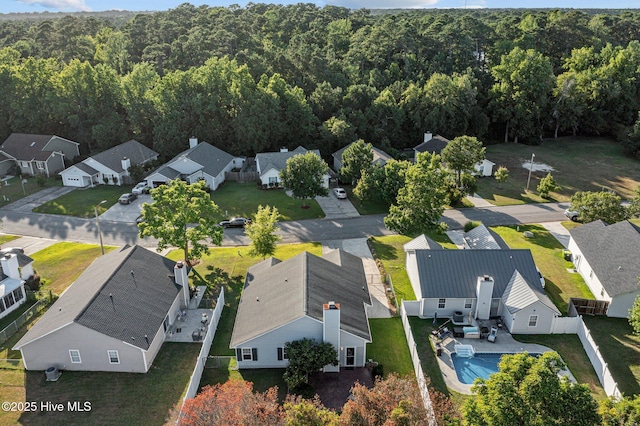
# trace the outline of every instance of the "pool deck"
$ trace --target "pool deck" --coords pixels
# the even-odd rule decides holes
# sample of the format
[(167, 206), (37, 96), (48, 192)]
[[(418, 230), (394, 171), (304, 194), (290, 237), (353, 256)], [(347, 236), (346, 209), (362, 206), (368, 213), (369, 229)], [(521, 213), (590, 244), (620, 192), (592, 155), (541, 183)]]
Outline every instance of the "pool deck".
[[(447, 337), (440, 342), (442, 349), (441, 356), (437, 357), (439, 366), (446, 384), (448, 388), (462, 394), (472, 394), (471, 389), (472, 385), (463, 384), (459, 381), (450, 355), (455, 352), (455, 346), (460, 344), (473, 346), (476, 353), (520, 353), (524, 352), (535, 353), (542, 353), (551, 351), (553, 350), (543, 345), (535, 344), (528, 344), (519, 342), (514, 339), (511, 334), (504, 330), (499, 329), (495, 343), (492, 343), (485, 339), (478, 339)], [(569, 370), (566, 370), (559, 373), (564, 376), (568, 376), (571, 381), (577, 382)], [(437, 340), (432, 337), (432, 342), (434, 346)]]

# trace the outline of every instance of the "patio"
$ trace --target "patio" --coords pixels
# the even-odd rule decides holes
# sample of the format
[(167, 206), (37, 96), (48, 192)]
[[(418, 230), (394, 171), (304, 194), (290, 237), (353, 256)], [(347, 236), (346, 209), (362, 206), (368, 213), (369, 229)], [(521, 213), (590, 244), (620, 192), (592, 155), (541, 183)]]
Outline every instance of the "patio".
[[(197, 294), (190, 302), (188, 307), (181, 312), (183, 312), (167, 331), (165, 341), (168, 342), (182, 342), (201, 343), (205, 335), (208, 330), (213, 313), (213, 309), (198, 309), (198, 306), (206, 290), (206, 286), (199, 286)], [(196, 337), (194, 340), (194, 333), (197, 333)]]
[(325, 373), (319, 372), (310, 376), (310, 384), (314, 387), (315, 391), (324, 405), (328, 408), (340, 410), (349, 398), (353, 385), (357, 382), (369, 388), (373, 387), (373, 380), (370, 368), (359, 367), (350, 369), (341, 368), (339, 373)]

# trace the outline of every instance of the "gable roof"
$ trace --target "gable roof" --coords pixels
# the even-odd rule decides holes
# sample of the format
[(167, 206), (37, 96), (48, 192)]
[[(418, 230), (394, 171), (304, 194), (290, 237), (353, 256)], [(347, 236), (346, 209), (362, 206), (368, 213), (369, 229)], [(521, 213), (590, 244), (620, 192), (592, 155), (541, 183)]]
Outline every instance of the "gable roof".
[(450, 140), (440, 135), (434, 135), (430, 140), (423, 142), (415, 147), (414, 150), (421, 153), (424, 152), (429, 152), (437, 154), (440, 154), (442, 150), (446, 147)]
[[(286, 164), (287, 160), (297, 154), (304, 154), (309, 151), (305, 148), (299, 145), (294, 151), (260, 153), (256, 155), (256, 162), (259, 163), (261, 175), (272, 169), (274, 169), (278, 171), (286, 168)], [(319, 150), (309, 150), (315, 153), (320, 157), (320, 153)]]
[(424, 234), (422, 234), (405, 244), (403, 246), (404, 251), (423, 249), (440, 250), (444, 250), (442, 246), (438, 243)]
[(482, 224), (474, 228), (464, 234), (463, 238), (470, 249), (508, 249), (509, 247), (499, 235), (488, 228), (483, 224)]
[(323, 304), (333, 301), (340, 304), (341, 329), (369, 341), (371, 340), (365, 304), (372, 304), (361, 258), (340, 250), (334, 250), (321, 257), (305, 252), (285, 261), (269, 259), (249, 268), (236, 317), (230, 347), (234, 347), (299, 318), (307, 316), (323, 322)]
[[(17, 349), (70, 323), (74, 322), (142, 349), (148, 349), (152, 340), (161, 326), (167, 313), (181, 290), (175, 282), (173, 274), (174, 261), (139, 246), (135, 246), (113, 251), (95, 260), (60, 297), (43, 316), (15, 345)], [(134, 271), (135, 281), (130, 272)]]
[(176, 162), (187, 159), (192, 161), (202, 166), (201, 171), (213, 177), (221, 173), (228, 164), (234, 160), (234, 156), (206, 142), (200, 142), (194, 147), (188, 149), (177, 155), (154, 172), (172, 179), (180, 175), (180, 172), (172, 168), (171, 165)]
[[(158, 156), (158, 153), (135, 140), (131, 140), (89, 157), (118, 173), (125, 171), (122, 167), (122, 161), (125, 157), (130, 159), (131, 165), (141, 164)], [(85, 159), (83, 163), (87, 162), (90, 159)]]
[(539, 291), (525, 280), (518, 270), (515, 270), (506, 288), (502, 297), (502, 301), (509, 312), (513, 314), (527, 307), (536, 302), (540, 302), (558, 315), (562, 315), (558, 309), (545, 294)]
[(599, 220), (570, 229), (570, 234), (608, 294), (613, 297), (617, 295), (640, 290), (637, 279), (640, 275), (640, 263), (639, 259), (640, 247), (640, 228), (626, 220), (611, 225)]
[[(388, 161), (394, 158), (382, 150), (372, 146), (373, 158), (372, 163), (384, 165)], [(353, 142), (348, 145), (333, 153), (332, 156), (342, 163), (342, 156), (345, 150), (352, 145), (357, 142)]]
[(476, 286), (478, 277), (486, 275), (493, 277), (494, 283), (492, 298), (501, 298), (515, 271), (519, 271), (528, 284), (542, 293), (544, 293), (531, 252), (527, 249), (517, 249), (501, 250), (415, 250), (418, 270), (419, 281), (423, 298), (476, 298)]
[(52, 152), (50, 151), (43, 151), (43, 149), (46, 145), (53, 137), (53, 135), (45, 135), (16, 133), (12, 133), (5, 141), (0, 148), (5, 153), (18, 160), (30, 161), (32, 160), (41, 161), (45, 161), (51, 156)]

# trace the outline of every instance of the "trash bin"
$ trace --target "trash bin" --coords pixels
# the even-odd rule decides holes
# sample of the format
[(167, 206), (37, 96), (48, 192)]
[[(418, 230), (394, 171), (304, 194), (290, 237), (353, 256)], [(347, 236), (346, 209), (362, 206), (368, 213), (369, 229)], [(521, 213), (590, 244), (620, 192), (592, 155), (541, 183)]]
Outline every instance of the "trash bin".
[(437, 344), (436, 347), (436, 354), (437, 356), (441, 356), (442, 354), (442, 348), (440, 344)]
[(563, 255), (565, 260), (568, 261), (572, 261), (572, 253), (568, 250), (563, 250)]

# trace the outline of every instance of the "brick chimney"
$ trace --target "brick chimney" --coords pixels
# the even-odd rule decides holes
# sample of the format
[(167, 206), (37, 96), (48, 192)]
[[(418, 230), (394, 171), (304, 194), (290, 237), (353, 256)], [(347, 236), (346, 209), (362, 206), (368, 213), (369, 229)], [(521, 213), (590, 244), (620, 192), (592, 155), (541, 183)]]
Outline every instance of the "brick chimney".
[(189, 294), (188, 268), (184, 261), (178, 261), (174, 267), (174, 272), (175, 280), (176, 284), (182, 286), (182, 289), (185, 303), (188, 303), (190, 299)]
[(16, 254), (12, 253), (8, 253), (1, 258), (0, 259), (0, 265), (4, 274), (10, 278), (21, 280), (18, 260)]
[[(340, 359), (340, 305), (332, 301), (329, 302), (323, 305), (323, 341), (332, 344), (338, 354), (338, 359)], [(324, 372), (339, 372), (340, 366), (326, 365), (323, 369)]]

